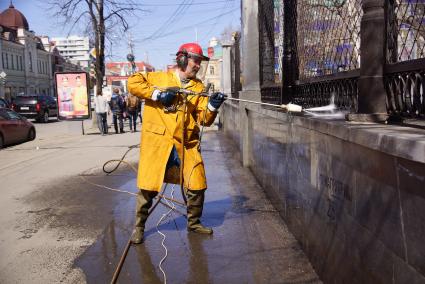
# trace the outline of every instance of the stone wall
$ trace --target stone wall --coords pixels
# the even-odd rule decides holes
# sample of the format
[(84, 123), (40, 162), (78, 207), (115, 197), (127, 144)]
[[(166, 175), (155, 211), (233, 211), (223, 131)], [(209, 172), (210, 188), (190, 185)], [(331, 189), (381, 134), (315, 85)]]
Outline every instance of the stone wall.
[(240, 133), (240, 125), (239, 110), (239, 106), (238, 104), (230, 103), (226, 103), (223, 107), (221, 112), (220, 113), (220, 119), (222, 122), (223, 128), (226, 133), (227, 136), (231, 137), (231, 138), (235, 143), (239, 145), (241, 140)]
[[(313, 119), (300, 116), (293, 116), (277, 111), (254, 106), (242, 106), (250, 123), (243, 123), (251, 129), (242, 128), (238, 107), (226, 102), (223, 112), (223, 127), (226, 134), (240, 146), (242, 155), (247, 155), (248, 165), (306, 252), (319, 275), (325, 283), (425, 283), (425, 195), (425, 130), (377, 124), (351, 123), (340, 120)], [(252, 134), (245, 135), (246, 130)]]

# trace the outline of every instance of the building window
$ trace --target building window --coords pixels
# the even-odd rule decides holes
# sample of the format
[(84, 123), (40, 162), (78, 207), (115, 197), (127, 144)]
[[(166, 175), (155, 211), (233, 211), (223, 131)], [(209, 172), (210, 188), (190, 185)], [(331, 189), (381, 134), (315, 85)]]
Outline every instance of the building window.
[(15, 55), (16, 63), (16, 69), (19, 70), (20, 70), (19, 67), (18, 55)]
[(2, 53), (2, 66), (5, 70), (5, 56), (4, 55), (6, 54)]
[(8, 59), (8, 55), (6, 52), (5, 56), (6, 54), (6, 69), (9, 69)]
[(214, 71), (215, 71), (213, 66), (210, 66), (210, 75), (214, 75)]
[(30, 51), (29, 54), (29, 71), (32, 72), (33, 72), (32, 59), (32, 55)]
[(20, 61), (20, 69), (23, 70), (24, 70), (23, 67), (23, 63), (22, 58), (23, 60), (22, 56), (19, 57)]

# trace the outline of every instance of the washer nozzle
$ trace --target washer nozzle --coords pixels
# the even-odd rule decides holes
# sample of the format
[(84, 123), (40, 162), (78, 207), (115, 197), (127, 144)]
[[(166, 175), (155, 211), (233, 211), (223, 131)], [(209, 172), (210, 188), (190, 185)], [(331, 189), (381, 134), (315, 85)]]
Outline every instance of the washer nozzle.
[(294, 104), (288, 103), (290, 104), (285, 105), (281, 105), (281, 107), (285, 109), (289, 112), (302, 112), (302, 106)]

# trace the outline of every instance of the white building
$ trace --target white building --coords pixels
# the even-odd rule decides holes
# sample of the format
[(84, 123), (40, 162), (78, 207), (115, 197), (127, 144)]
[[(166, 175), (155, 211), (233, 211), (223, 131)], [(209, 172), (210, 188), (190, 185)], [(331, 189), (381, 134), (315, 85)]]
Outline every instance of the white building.
[(223, 50), (221, 44), (217, 38), (213, 37), (209, 42), (209, 46), (204, 54), (207, 54), (210, 59), (208, 62), (204, 61), (202, 62), (200, 71), (198, 72), (198, 76), (205, 78), (201, 78), (205, 85), (210, 84), (210, 92), (222, 92), (223, 90), (221, 82), (222, 64), (222, 58)]
[(83, 69), (89, 67), (90, 61), (90, 56), (89, 54), (90, 50), (89, 41), (89, 37), (71, 36), (67, 37), (61, 37), (51, 38), (51, 40), (59, 51), (62, 57), (76, 65), (80, 65)]
[(28, 23), (23, 14), (16, 9), (11, 3), (9, 8), (0, 13), (0, 74), (5, 74), (4, 78), (0, 78), (0, 96), (9, 100), (19, 93), (39, 93), (54, 95), (53, 83), (53, 79), (51, 54), (45, 50), (40, 38), (35, 36), (34, 32), (30, 31)]

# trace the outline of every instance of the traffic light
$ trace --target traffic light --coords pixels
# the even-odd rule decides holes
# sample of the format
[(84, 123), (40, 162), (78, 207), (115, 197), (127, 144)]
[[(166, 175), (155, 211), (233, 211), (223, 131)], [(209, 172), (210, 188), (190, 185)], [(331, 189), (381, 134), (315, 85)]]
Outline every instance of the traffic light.
[(90, 77), (95, 78), (96, 76), (96, 70), (95, 61), (91, 61), (90, 66), (90, 73), (89, 71)]

